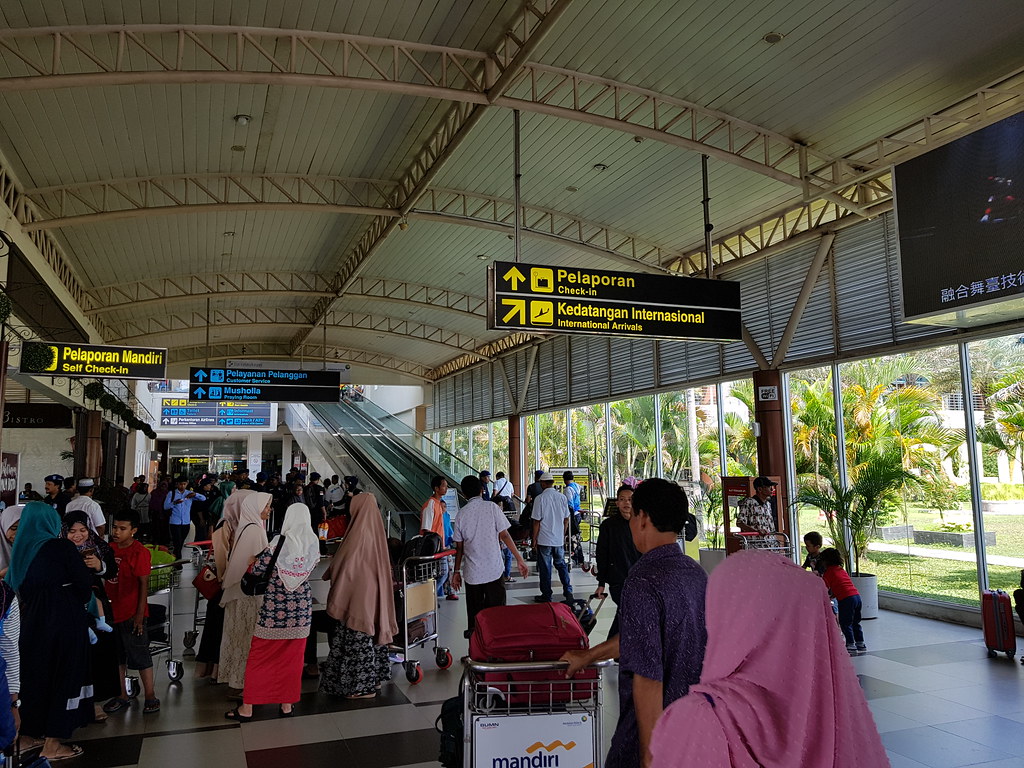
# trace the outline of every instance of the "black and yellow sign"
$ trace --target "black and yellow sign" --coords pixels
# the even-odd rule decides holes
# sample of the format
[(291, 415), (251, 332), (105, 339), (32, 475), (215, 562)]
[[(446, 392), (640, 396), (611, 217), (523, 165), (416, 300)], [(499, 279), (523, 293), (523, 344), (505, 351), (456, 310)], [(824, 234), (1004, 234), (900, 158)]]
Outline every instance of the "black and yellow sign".
[(572, 334), (582, 333), (625, 336), (732, 341), (741, 340), (740, 287), (739, 282), (539, 265), (496, 262), (489, 269), (488, 329), (533, 330)]
[[(20, 372), (24, 374), (74, 377), (161, 380), (166, 378), (167, 350), (163, 349), (75, 344), (26, 342), (23, 348)], [(52, 352), (50, 365), (39, 369), (34, 369), (25, 362), (39, 359), (39, 355), (30, 351), (31, 347), (49, 348)]]

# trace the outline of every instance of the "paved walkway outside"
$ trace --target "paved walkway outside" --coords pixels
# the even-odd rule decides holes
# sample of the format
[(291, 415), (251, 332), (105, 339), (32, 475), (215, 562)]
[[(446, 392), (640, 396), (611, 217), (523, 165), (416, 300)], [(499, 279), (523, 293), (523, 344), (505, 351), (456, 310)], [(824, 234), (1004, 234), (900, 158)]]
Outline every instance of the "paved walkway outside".
[[(922, 547), (909, 547), (900, 545), (871, 542), (867, 545), (869, 550), (902, 554), (908, 554), (916, 556), (970, 562), (977, 561), (973, 550), (960, 552)], [(996, 555), (987, 555), (988, 564), (1020, 568), (1024, 568), (1024, 558), (1002, 556)]]

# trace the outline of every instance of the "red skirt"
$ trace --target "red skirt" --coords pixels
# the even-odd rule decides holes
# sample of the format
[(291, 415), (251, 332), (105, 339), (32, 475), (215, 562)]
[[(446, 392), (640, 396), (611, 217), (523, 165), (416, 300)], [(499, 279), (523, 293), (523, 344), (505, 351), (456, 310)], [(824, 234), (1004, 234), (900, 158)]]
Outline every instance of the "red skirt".
[(245, 704), (295, 703), (300, 699), (302, 673), (306, 638), (275, 640), (253, 637), (246, 666), (243, 699)]

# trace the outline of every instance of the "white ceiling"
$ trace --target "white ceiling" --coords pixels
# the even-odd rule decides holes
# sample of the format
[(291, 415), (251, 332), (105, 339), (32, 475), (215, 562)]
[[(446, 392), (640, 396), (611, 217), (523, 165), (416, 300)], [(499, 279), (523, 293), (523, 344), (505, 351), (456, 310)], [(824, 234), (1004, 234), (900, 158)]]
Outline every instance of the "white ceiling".
[[(142, 177), (188, 174), (290, 174), (399, 181), (452, 106), (445, 99), (360, 88), (259, 82), (199, 83), (144, 82), (85, 86), (6, 88), (3, 79), (30, 74), (22, 58), (44, 62), (52, 53), (40, 37), (3, 37), (2, 30), (75, 25), (231, 25), (360, 35), (484, 52), (494, 51), (522, 9), (518, 0), (309, 2), (159, 3), (106, 0), (9, 0), (0, 6), (0, 151), (24, 190)], [(1024, 6), (1014, 0), (965, 5), (957, 0), (874, 0), (843, 4), (814, 0), (767, 0), (757, 3), (573, 0), (528, 61), (625, 83), (722, 112), (839, 158), (953, 103), (1024, 66)], [(374, 219), (368, 214), (282, 209), (151, 212), (119, 219), (70, 223), (52, 230), (86, 290), (142, 280), (224, 272), (318, 272), (331, 281)], [(526, 111), (522, 115), (522, 192), (524, 204), (578, 217), (682, 253), (702, 243), (700, 154), (679, 146), (572, 119)], [(395, 228), (360, 273), (484, 297), (486, 263), (514, 256), (509, 233), (417, 215), (420, 201), (405, 230)], [(430, 186), (511, 200), (513, 193), (512, 111), (491, 106), (431, 181)], [(737, 229), (800, 197), (799, 188), (712, 157), (710, 171), (713, 220), (719, 233)], [(349, 293), (334, 303), (333, 311), (436, 327), (485, 344), (502, 336), (486, 329), (484, 316), (451, 311), (435, 302), (397, 303)], [(206, 344), (206, 296), (117, 308), (99, 315), (114, 342), (133, 324), (184, 316), (199, 327), (145, 336), (149, 346), (194, 347)], [(458, 348), (417, 337), (393, 323), (394, 332), (340, 326), (328, 328), (327, 346), (370, 352), (431, 368), (459, 356)], [(317, 296), (219, 293), (209, 301), (214, 311), (313, 312)], [(550, 240), (524, 237), (521, 256), (527, 261), (623, 269), (623, 262)], [(208, 334), (212, 343), (290, 342), (303, 325), (217, 322)], [(354, 368), (366, 383), (409, 380), (384, 368)], [(85, 54), (69, 49), (63, 67), (95, 71)], [(507, 97), (530, 99), (529, 82), (512, 84)], [(777, 46), (761, 40), (769, 31), (785, 35)], [(175, 47), (162, 40), (160, 54), (173, 60)], [(267, 74), (268, 62), (252, 60), (251, 69)], [(231, 119), (239, 113), (253, 117), (245, 127)], [(322, 343), (321, 328), (309, 335), (309, 344)], [(95, 50), (113, 59), (116, 45)], [(272, 53), (288, 55), (283, 42)]]

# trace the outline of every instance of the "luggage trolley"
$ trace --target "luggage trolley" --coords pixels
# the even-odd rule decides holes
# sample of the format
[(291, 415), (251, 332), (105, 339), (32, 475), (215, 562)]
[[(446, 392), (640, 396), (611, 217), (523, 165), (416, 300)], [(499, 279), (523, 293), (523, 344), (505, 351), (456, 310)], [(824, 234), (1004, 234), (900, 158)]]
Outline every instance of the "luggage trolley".
[(466, 659), (461, 686), (463, 705), (463, 768), (492, 768), (496, 765), (540, 765), (564, 768), (601, 768), (603, 761), (603, 710), (602, 669), (614, 663), (608, 659), (585, 669), (586, 677), (565, 679), (560, 672), (568, 665), (564, 662), (485, 663)]
[[(200, 615), (200, 605), (206, 599), (200, 590), (196, 588), (195, 593), (193, 617), (193, 625), (191, 630), (186, 630), (183, 637), (184, 655), (195, 655), (194, 649), (200, 633), (200, 628), (205, 625), (205, 611)], [(203, 566), (207, 565), (215, 570), (215, 562), (212, 549), (212, 541), (193, 541), (184, 545), (192, 549), (190, 561), (202, 573)]]
[[(166, 596), (165, 608), (166, 612), (165, 620), (147, 625), (150, 638), (149, 649), (152, 656), (167, 654), (166, 664), (168, 678), (173, 682), (179, 682), (184, 676), (183, 660), (173, 658), (172, 639), (174, 593), (180, 583), (181, 572), (179, 568), (190, 560), (182, 559), (174, 562), (152, 566), (148, 584), (148, 597)], [(133, 681), (133, 687), (137, 696), (137, 681)]]
[(455, 554), (455, 550), (444, 550), (434, 555), (411, 557), (401, 561), (398, 567), (401, 584), (400, 592), (403, 627), (399, 628), (403, 639), (401, 646), (393, 642), (391, 650), (403, 653), (403, 663), (407, 680), (415, 686), (424, 678), (419, 661), (409, 658), (411, 648), (422, 647), (433, 642), (436, 666), (441, 669), (448, 669), (452, 664), (453, 658), (449, 649), (438, 644), (439, 635), (437, 625), (438, 599), (436, 589), (436, 579), (441, 559)]
[(778, 553), (788, 558), (792, 558), (792, 549), (789, 536), (783, 532), (776, 531), (768, 534), (762, 534), (754, 532), (736, 532), (731, 534), (739, 543), (741, 549), (765, 551)]

